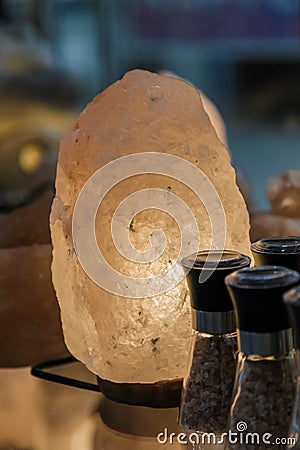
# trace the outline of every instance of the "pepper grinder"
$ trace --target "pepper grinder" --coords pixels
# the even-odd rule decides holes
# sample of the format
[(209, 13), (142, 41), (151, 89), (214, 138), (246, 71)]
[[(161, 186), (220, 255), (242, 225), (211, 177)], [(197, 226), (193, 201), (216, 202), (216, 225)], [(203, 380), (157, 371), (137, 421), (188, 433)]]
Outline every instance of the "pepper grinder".
[[(271, 448), (276, 438), (287, 438), (296, 387), (296, 362), (291, 321), (282, 299), (283, 292), (296, 285), (299, 280), (299, 274), (295, 271), (281, 266), (260, 266), (252, 268), (246, 268), (233, 273), (226, 277), (225, 281), (231, 296), (236, 314), (238, 338), (238, 361), (229, 422), (229, 438), (231, 433), (239, 433), (237, 441), (229, 439), (227, 445), (228, 449), (249, 450)], [(247, 442), (246, 437), (247, 433), (254, 434), (253, 441)], [(277, 444), (276, 448), (281, 449), (285, 448), (285, 444)], [(265, 437), (270, 442), (265, 442)]]
[(257, 266), (264, 265), (275, 265), (284, 266), (297, 271), (300, 272), (300, 236), (277, 236), (275, 237), (270, 237), (262, 239), (252, 244), (251, 249)]
[[(236, 364), (236, 353), (237, 349), (235, 317), (231, 300), (224, 283), (225, 276), (241, 267), (249, 266), (251, 261), (249, 257), (232, 251), (216, 252), (203, 251), (183, 259), (182, 264), (187, 273), (187, 280), (189, 288), (192, 311), (192, 340), (190, 358), (186, 376), (184, 380), (179, 415), (179, 425), (186, 430), (199, 433), (212, 432), (219, 436), (225, 432), (228, 418)], [(200, 275), (204, 275), (202, 283)]]
[(291, 423), (290, 425), (289, 436), (290, 440), (289, 443), (288, 448), (292, 448), (296, 450), (300, 450), (300, 285), (284, 294), (283, 298), (289, 312), (293, 326), (294, 332), (295, 342), (297, 357), (297, 382), (296, 395), (294, 400), (294, 404)]

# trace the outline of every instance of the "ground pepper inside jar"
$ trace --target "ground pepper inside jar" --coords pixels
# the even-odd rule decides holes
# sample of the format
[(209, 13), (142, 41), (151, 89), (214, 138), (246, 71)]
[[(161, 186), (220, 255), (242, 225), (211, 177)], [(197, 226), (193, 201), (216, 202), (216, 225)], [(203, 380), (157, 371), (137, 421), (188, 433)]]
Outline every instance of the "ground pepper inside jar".
[(237, 343), (235, 318), (232, 303), (224, 282), (225, 276), (242, 267), (250, 266), (250, 258), (235, 252), (227, 250), (223, 251), (203, 251), (182, 260), (183, 267), (189, 269), (187, 276), (190, 294), (192, 310), (192, 340), (191, 353), (187, 375), (184, 380), (183, 389), (179, 413), (179, 426), (190, 432), (222, 434), (226, 429), (230, 409), (236, 366)]
[(225, 281), (231, 296), (235, 310), (237, 320), (238, 342), (238, 362), (232, 404), (230, 414), (227, 449), (234, 450), (262, 450), (274, 448), (281, 450), (287, 448), (289, 428), (296, 389), (297, 362), (291, 321), (283, 301), (284, 292), (299, 283), (299, 275), (296, 271), (280, 266), (259, 266), (239, 270), (226, 277)]
[(180, 413), (180, 425), (188, 430), (193, 430), (201, 432), (213, 432), (217, 434), (221, 434), (226, 431), (227, 421), (230, 409), (233, 386), (236, 367), (236, 357), (237, 347), (235, 334), (229, 335), (206, 335), (204, 333), (197, 335), (194, 342), (193, 355), (193, 359), (189, 375), (185, 382), (184, 388), (184, 400), (182, 403)]
[[(242, 356), (239, 362), (240, 384), (233, 397), (233, 407), (230, 425), (230, 429), (233, 433), (239, 430), (239, 422), (246, 422), (247, 428), (243, 434), (243, 438), (245, 442), (229, 443), (229, 448), (236, 450), (262, 450), (274, 447), (279, 450), (286, 448), (286, 440), (281, 438), (287, 438), (290, 423), (296, 390), (295, 378), (296, 370), (296, 366), (294, 357), (291, 353), (291, 358), (273, 359), (251, 360)], [(253, 443), (249, 437), (246, 443), (246, 434), (255, 432), (258, 436)], [(266, 438), (270, 443), (263, 443), (263, 436), (267, 434), (271, 434)], [(278, 442), (282, 439), (282, 443)], [(275, 442), (278, 437), (279, 440)]]

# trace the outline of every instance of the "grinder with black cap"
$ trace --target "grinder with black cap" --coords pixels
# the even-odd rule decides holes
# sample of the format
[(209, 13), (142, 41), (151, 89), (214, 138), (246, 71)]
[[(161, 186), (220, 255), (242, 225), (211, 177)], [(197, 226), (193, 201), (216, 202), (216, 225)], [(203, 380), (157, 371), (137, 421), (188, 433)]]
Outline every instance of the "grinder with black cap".
[(191, 355), (189, 364), (184, 382), (179, 417), (179, 425), (187, 430), (201, 433), (210, 432), (220, 435), (225, 432), (230, 408), (230, 403), (235, 373), (237, 344), (236, 339), (236, 326), (232, 302), (224, 284), (225, 276), (238, 269), (250, 265), (250, 258), (235, 252), (229, 251), (220, 252), (216, 251), (203, 251), (183, 259), (182, 264), (186, 271), (192, 309), (192, 334)]
[(297, 286), (284, 294), (283, 298), (286, 305), (291, 318), (292, 323), (294, 332), (295, 342), (297, 357), (297, 384), (296, 395), (294, 401), (294, 405), (291, 423), (289, 433), (289, 437), (294, 439), (293, 450), (300, 450), (300, 286)]
[[(293, 335), (290, 318), (282, 299), (283, 292), (299, 283), (299, 273), (281, 266), (258, 266), (260, 267), (242, 269), (227, 276), (225, 280), (233, 302), (236, 314), (238, 337), (238, 348), (239, 352), (236, 379), (230, 416), (229, 428), (231, 432), (239, 431), (240, 421), (246, 422), (247, 432), (257, 434), (261, 440), (264, 435), (283, 438), (287, 437), (295, 392), (296, 361), (294, 348)], [(227, 446), (231, 449), (252, 449), (266, 448), (266, 442), (251, 446), (243, 442), (229, 442)], [(278, 445), (280, 449), (286, 447)]]
[(276, 236), (264, 238), (252, 244), (251, 249), (257, 266), (266, 265), (277, 265), (287, 267), (300, 272), (300, 236)]

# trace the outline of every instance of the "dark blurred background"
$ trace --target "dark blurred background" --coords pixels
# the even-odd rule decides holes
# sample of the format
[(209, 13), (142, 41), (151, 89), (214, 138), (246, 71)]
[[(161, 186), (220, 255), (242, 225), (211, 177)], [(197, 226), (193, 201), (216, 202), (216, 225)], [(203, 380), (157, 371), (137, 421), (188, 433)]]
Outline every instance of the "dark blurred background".
[[(2, 307), (0, 318), (1, 341), (0, 367), (29, 366), (37, 361), (37, 356), (43, 361), (59, 357), (66, 351), (62, 339), (58, 307), (51, 281), (51, 245), (48, 219), (54, 192), (55, 167), (60, 140), (80, 111), (92, 97), (134, 67), (156, 71), (168, 70), (191, 81), (213, 101), (222, 114), (227, 130), (228, 146), (239, 175), (239, 182), (251, 212), (252, 240), (271, 235), (300, 234), (300, 0), (0, 0), (0, 284)], [(28, 368), (24, 372), (0, 370), (0, 449), (91, 449), (78, 440), (77, 428), (92, 412), (89, 397), (78, 397), (78, 392), (44, 384), (36, 398), (30, 389), (32, 381)], [(269, 188), (269, 205), (265, 196), (265, 188), (268, 180), (292, 169)], [(109, 442), (109, 428), (103, 425), (99, 433)], [(127, 434), (121, 445), (132, 445)], [(84, 432), (90, 436), (95, 432), (90, 428)]]
[[(194, 83), (216, 104), (224, 118), (227, 129), (229, 148), (232, 154), (233, 163), (247, 174), (252, 185), (254, 201), (259, 208), (267, 208), (264, 192), (267, 179), (289, 169), (300, 168), (300, 24), (299, 1), (293, 0), (70, 0), (0, 0), (0, 69), (2, 78), (39, 72), (41, 77), (30, 83), (33, 97), (36, 85), (40, 85), (39, 96), (44, 89), (47, 94), (41, 97), (45, 103), (56, 101), (56, 107), (80, 109), (97, 93), (117, 79), (130, 69), (138, 67), (155, 71), (164, 70), (172, 71)], [(50, 86), (47, 92), (47, 80), (41, 81), (46, 73)]]

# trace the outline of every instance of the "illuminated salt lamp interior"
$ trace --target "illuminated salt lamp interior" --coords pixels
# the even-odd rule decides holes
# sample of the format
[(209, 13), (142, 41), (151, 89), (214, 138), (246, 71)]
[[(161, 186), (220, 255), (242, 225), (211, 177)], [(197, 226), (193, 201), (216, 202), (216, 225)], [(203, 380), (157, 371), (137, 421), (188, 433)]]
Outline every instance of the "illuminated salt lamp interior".
[[(245, 204), (237, 186), (228, 151), (219, 139), (203, 107), (199, 91), (185, 81), (134, 69), (95, 98), (80, 115), (74, 127), (63, 139), (60, 150), (56, 182), (56, 195), (51, 212), (51, 230), (54, 249), (52, 270), (54, 284), (60, 306), (65, 340), (70, 352), (103, 380), (115, 383), (140, 384), (152, 384), (179, 380), (183, 377), (189, 350), (187, 338), (190, 332), (190, 304), (185, 279), (177, 264), (181, 244), (184, 240), (186, 253), (221, 246), (250, 255), (249, 220)], [(104, 281), (115, 293), (95, 282), (97, 274), (96, 261), (91, 261), (90, 268), (95, 274), (93, 279), (78, 258), (78, 248), (74, 249), (72, 222), (75, 204), (83, 187), (93, 197), (110, 179), (120, 181), (109, 189), (98, 210), (95, 223), (97, 244), (108, 265), (129, 279), (136, 278), (151, 279), (142, 298), (135, 298), (133, 284), (127, 283), (130, 295), (126, 297), (126, 286), (122, 281), (110, 284), (110, 272), (105, 273)], [(152, 294), (160, 290), (155, 283), (157, 275), (173, 267), (170, 285), (157, 295)], [(179, 166), (166, 164), (167, 157), (157, 164), (150, 155), (143, 157), (147, 152), (181, 158)], [(124, 173), (131, 164), (129, 160), (127, 166), (119, 158), (139, 154), (135, 162), (136, 175), (126, 178)], [(122, 241), (116, 246), (119, 236), (126, 236), (132, 246), (134, 259), (122, 254)], [(85, 185), (95, 173), (105, 167), (105, 176), (98, 178), (94, 187)], [(156, 196), (167, 205), (164, 210), (159, 206), (143, 210), (143, 206), (155, 201)], [(223, 211), (225, 221), (211, 223), (210, 213), (218, 210), (221, 217)], [(195, 231), (186, 207), (190, 210), (198, 229), (199, 241), (195, 250)], [(200, 176), (198, 187), (203, 196), (202, 201), (194, 190), (198, 178), (193, 179), (193, 167)], [(84, 228), (93, 219), (83, 211), (80, 224)], [(217, 197), (204, 196), (212, 184)], [(153, 250), (155, 255), (150, 261), (139, 256), (146, 252), (148, 257)], [(164, 240), (160, 241), (161, 235), (155, 235), (155, 230), (164, 231)], [(168, 206), (176, 205), (174, 215), (169, 214)], [(120, 213), (112, 227), (112, 219), (117, 209)], [(138, 213), (127, 219), (136, 206)], [(150, 167), (157, 167), (156, 172), (148, 173)], [(142, 189), (142, 198), (134, 196)], [(177, 179), (173, 174), (181, 167)], [(114, 225), (119, 232), (113, 236)]]

